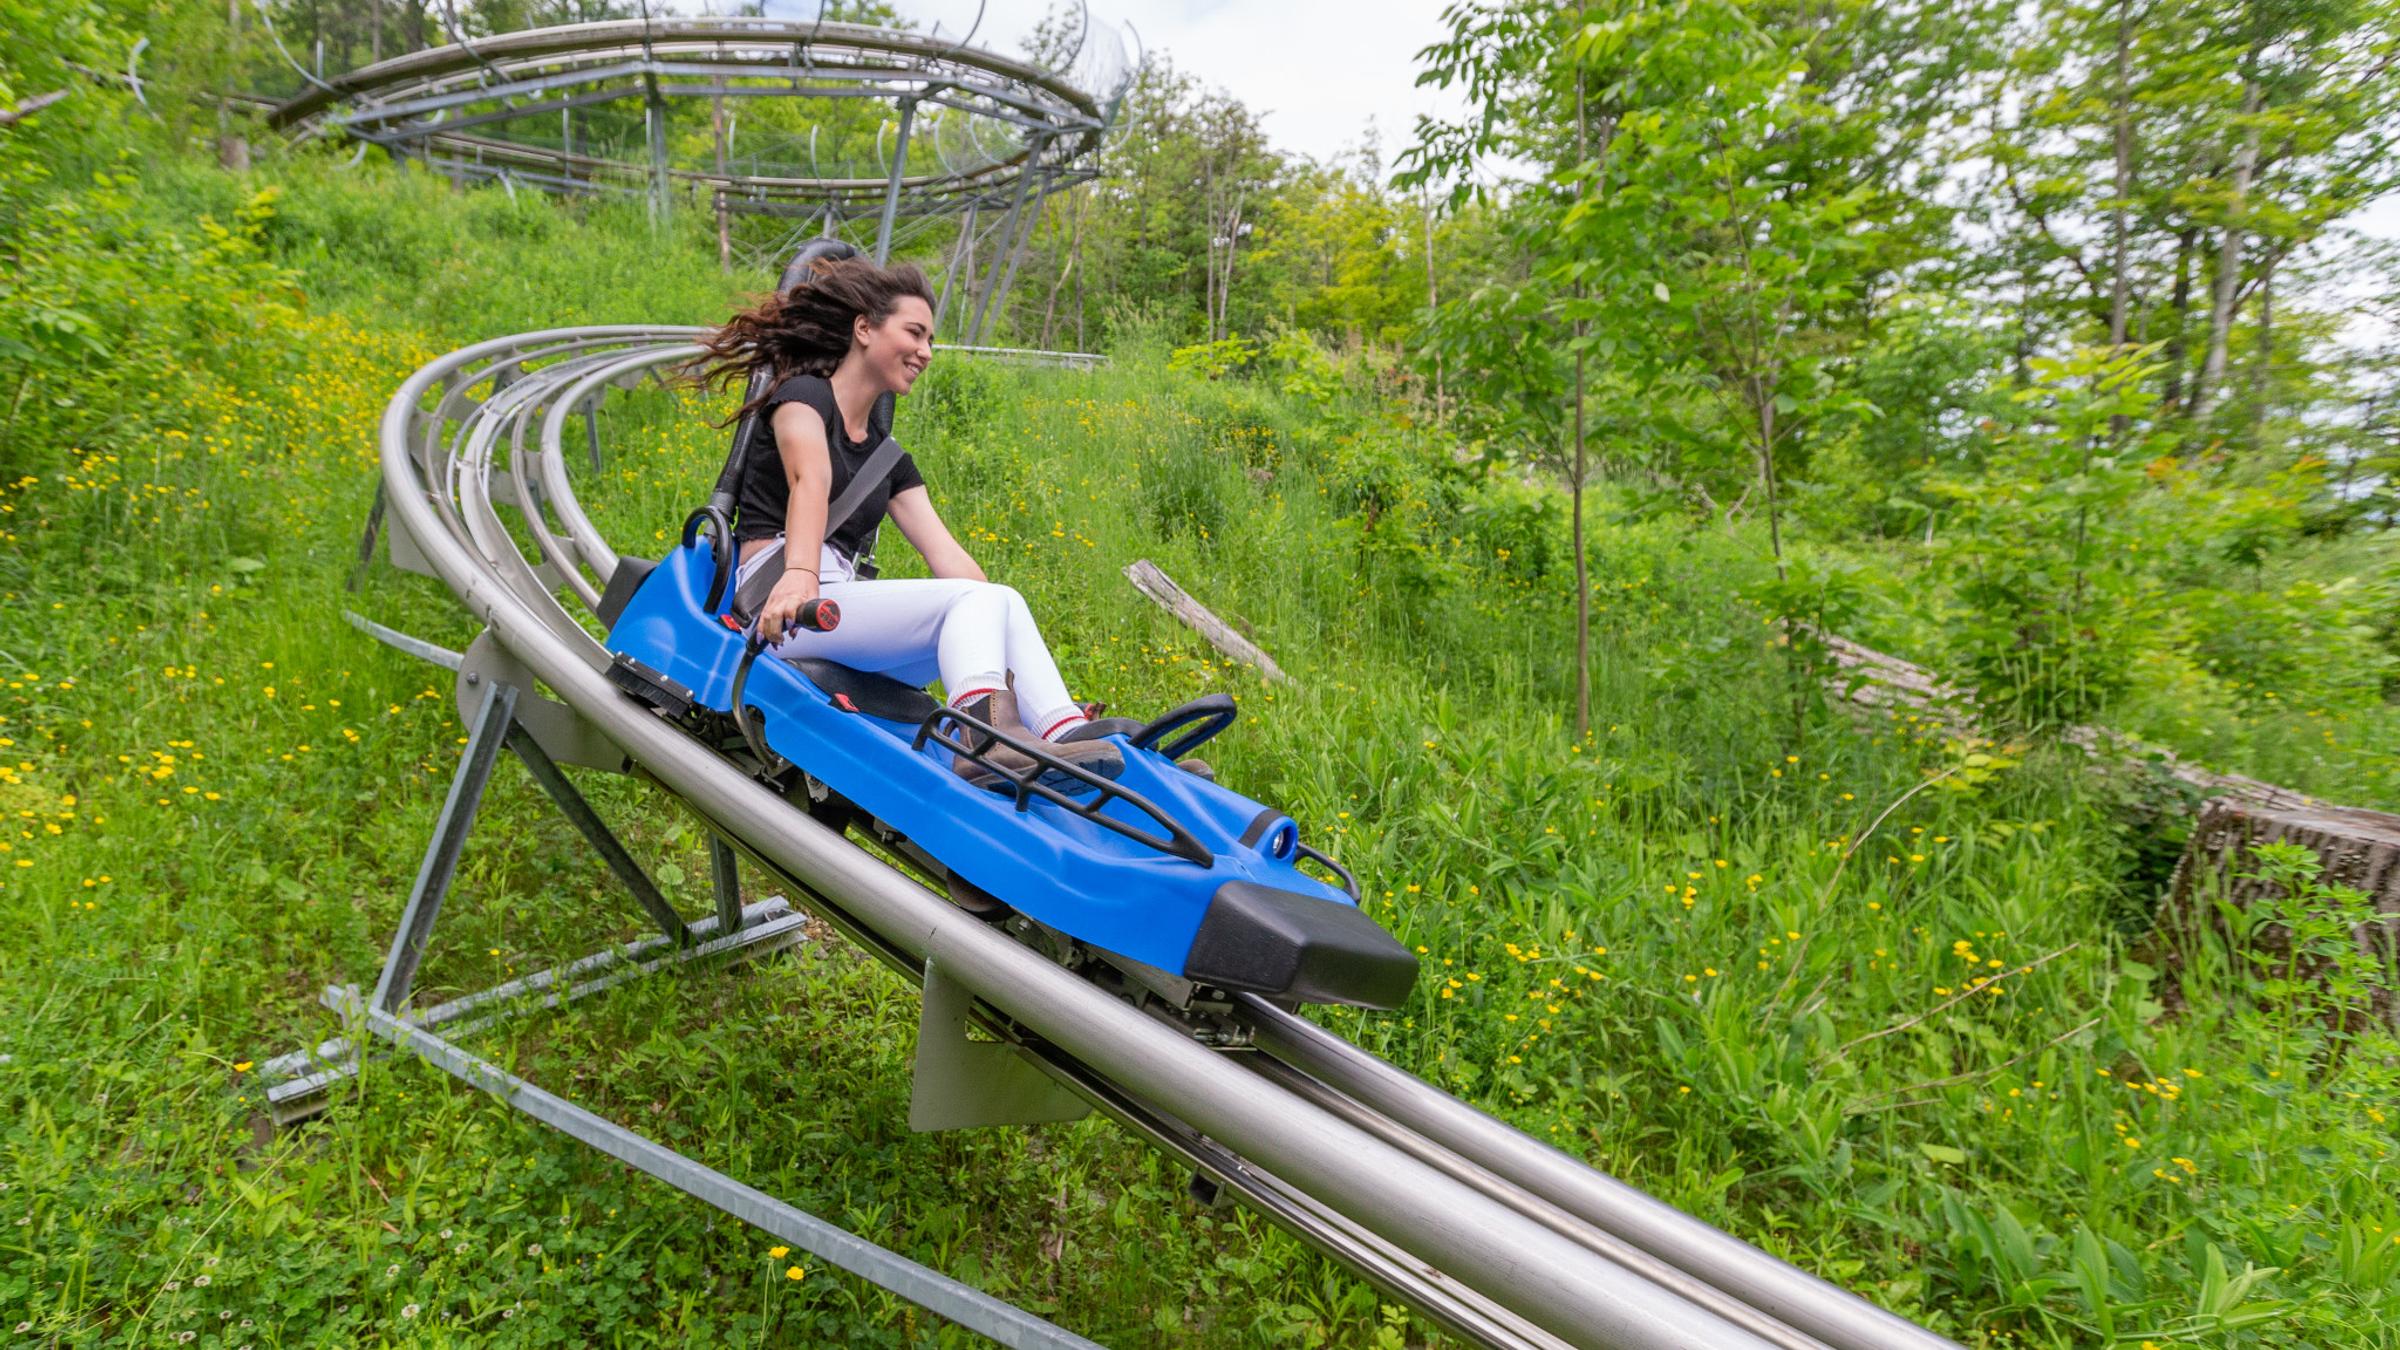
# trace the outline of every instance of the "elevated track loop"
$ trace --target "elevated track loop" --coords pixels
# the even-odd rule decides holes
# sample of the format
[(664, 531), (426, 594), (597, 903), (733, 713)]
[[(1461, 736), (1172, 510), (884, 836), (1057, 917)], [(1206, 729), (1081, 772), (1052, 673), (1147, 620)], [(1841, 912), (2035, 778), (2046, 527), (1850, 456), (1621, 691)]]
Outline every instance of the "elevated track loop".
[[(753, 777), (748, 767), (696, 740), (611, 686), (593, 613), (620, 559), (575, 500), (567, 427), (607, 393), (694, 353), (692, 328), (601, 325), (512, 335), (458, 350), (418, 370), (390, 401), (380, 428), (382, 491), (396, 564), (436, 577), (539, 688), (523, 692), (585, 727), (586, 762), (649, 779), (841, 933), (909, 979), (926, 982), (929, 965), (972, 994), (975, 1019), (1055, 1083), (1459, 1337), (1490, 1346), (1737, 1347), (1933, 1350), (1950, 1342), (1601, 1174), (1262, 999), (1237, 999), (1232, 1017), (1253, 1047), (1238, 1054), (1210, 1047), (1180, 1023), (1146, 1010), (961, 909)], [(535, 551), (521, 549), (503, 508)]]

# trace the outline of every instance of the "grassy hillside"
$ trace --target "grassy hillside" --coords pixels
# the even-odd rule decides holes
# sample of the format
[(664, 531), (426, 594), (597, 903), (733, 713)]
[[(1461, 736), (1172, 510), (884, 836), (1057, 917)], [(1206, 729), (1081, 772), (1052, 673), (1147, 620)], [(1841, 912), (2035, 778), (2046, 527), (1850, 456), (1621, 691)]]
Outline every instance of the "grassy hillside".
[[(2393, 1126), (2400, 1088), (2388, 1038), (2332, 1043), (2306, 1004), (2258, 1000), (2246, 965), (2204, 946), (2167, 1021), (2160, 978), (2128, 955), (2156, 885), (2155, 823), (2038, 747), (1957, 742), (1918, 722), (1814, 711), (1796, 728), (1753, 539), (1597, 515), (1594, 736), (1570, 735), (1572, 577), (1558, 501), (1458, 469), (1436, 436), (1301, 370), (1211, 382), (1134, 339), (1103, 372), (1017, 371), (940, 358), (900, 415), (941, 509), (991, 572), (1028, 594), (1076, 690), (1140, 715), (1224, 687), (1246, 714), (1209, 754), (1226, 780), (1287, 809), (1367, 883), (1375, 915), (1424, 955), (1427, 977), (1400, 1013), (1331, 1015), (1342, 1033), (1693, 1212), (1970, 1343), (2400, 1344)], [(712, 320), (732, 292), (698, 238), (652, 235), (637, 218), (304, 163), (250, 184), (165, 162), (48, 221), (48, 304), (99, 318), (108, 357), (62, 345), (1, 443), (1, 800), (18, 821), (0, 865), (0, 1026), (1, 1301), (22, 1335), (63, 1342), (657, 1344), (959, 1343), (968, 1340), (412, 1065), (370, 1070), (358, 1099), (286, 1137), (254, 1134), (254, 1062), (327, 1033), (316, 991), (375, 969), (463, 738), (446, 679), (343, 626), (343, 606), (456, 647), (473, 635), (435, 582), (380, 570), (357, 597), (341, 593), (373, 482), (371, 424), (401, 377), (440, 350), (504, 332), (575, 322)], [(1111, 1344), (1413, 1344), (1425, 1329), (1238, 1209), (1193, 1212), (1176, 1173), (1098, 1124), (915, 1137), (904, 1126), (914, 996), (845, 952), (819, 948), (736, 977), (650, 981), (485, 1044), (493, 1057), (745, 1180)], [(503, 768), (478, 823), (422, 991), (469, 989), (638, 932), (637, 913), (521, 773)], [(612, 405), (606, 467), (584, 498), (621, 548), (660, 551), (722, 455), (721, 403), (651, 390)], [(1117, 573), (1145, 555), (1255, 634), (1296, 679), (1270, 692), (1158, 615)], [(586, 783), (689, 911), (706, 903), (702, 837), (631, 781)]]

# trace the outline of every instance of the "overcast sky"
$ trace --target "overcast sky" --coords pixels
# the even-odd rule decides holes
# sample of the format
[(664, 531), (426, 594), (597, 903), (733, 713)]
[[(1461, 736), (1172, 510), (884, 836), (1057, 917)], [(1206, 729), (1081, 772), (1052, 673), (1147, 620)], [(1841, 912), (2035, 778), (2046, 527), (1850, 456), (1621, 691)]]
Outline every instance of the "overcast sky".
[[(1416, 52), (1446, 35), (1439, 16), (1445, 0), (1181, 0), (1090, 0), (1093, 19), (1129, 31), (1127, 45), (1170, 54), (1178, 68), (1233, 95), (1258, 113), (1271, 140), (1278, 148), (1324, 160), (1359, 144), (1373, 125), (1386, 163), (1408, 144), (1417, 113), (1457, 114), (1462, 102), (1445, 91), (1415, 88)], [(989, 0), (974, 44), (1013, 54), (1044, 8), (1039, 0)], [(897, 8), (928, 29), (938, 22), (945, 34), (962, 34), (977, 20), (976, 0), (899, 0)]]

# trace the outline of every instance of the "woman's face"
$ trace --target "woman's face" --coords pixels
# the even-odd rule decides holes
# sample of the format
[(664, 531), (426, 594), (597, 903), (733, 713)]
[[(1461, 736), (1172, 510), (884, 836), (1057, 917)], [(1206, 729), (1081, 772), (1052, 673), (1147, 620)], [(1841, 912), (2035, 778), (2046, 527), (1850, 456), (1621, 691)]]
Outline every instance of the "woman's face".
[(882, 324), (871, 327), (862, 315), (854, 329), (854, 350), (877, 386), (903, 395), (908, 392), (932, 356), (933, 317), (929, 306), (917, 296), (902, 296)]

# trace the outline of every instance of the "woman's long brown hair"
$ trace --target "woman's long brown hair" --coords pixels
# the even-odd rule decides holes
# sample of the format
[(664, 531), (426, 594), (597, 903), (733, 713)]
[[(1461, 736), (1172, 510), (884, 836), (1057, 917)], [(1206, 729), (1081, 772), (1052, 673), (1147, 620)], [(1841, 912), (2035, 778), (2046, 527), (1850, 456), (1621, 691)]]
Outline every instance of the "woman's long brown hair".
[(830, 375), (851, 348), (854, 322), (863, 313), (872, 327), (886, 321), (904, 296), (917, 296), (931, 308), (936, 299), (924, 273), (912, 263), (885, 267), (863, 257), (813, 262), (809, 277), (788, 290), (767, 295), (698, 340), (704, 351), (684, 368), (702, 386), (731, 387), (744, 383), (761, 367), (769, 374), (758, 395), (726, 419), (728, 424), (756, 409), (782, 380), (798, 374)]

